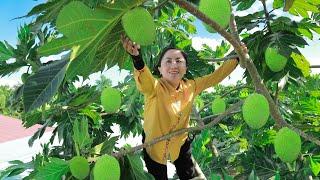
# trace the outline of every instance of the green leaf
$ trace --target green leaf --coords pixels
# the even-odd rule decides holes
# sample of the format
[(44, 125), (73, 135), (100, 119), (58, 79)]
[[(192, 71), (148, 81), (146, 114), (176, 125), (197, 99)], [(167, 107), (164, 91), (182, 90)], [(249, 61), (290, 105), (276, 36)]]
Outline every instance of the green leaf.
[[(121, 41), (119, 41), (120, 37), (120, 35), (124, 33), (124, 30), (120, 21), (118, 24), (114, 27), (110, 33), (103, 41), (97, 52), (96, 58), (97, 60), (95, 63), (98, 68), (105, 67), (103, 66), (107, 63), (108, 68), (110, 68), (113, 66), (118, 63), (121, 69), (124, 65), (125, 60), (129, 57), (128, 53), (124, 51)], [(110, 51), (106, 51), (107, 48)]]
[(44, 24), (48, 22), (51, 22), (56, 20), (57, 16), (60, 11), (66, 4), (70, 2), (69, 0), (51, 0), (53, 1), (49, 1), (46, 3), (40, 4), (32, 8), (25, 16), (19, 17), (18, 18), (30, 17), (31, 16), (37, 15), (36, 21), (34, 22), (35, 26)]
[(68, 163), (63, 160), (56, 158), (52, 158), (50, 162), (46, 163), (43, 167), (40, 167), (35, 177), (36, 180), (60, 180), (62, 176), (68, 172), (69, 170), (69, 168)]
[(283, 7), (284, 3), (284, 0), (274, 0), (273, 5), (273, 9), (279, 9), (279, 8)]
[(93, 108), (87, 107), (86, 108), (81, 110), (80, 113), (81, 114), (85, 115), (90, 118), (91, 118), (94, 124), (94, 125), (98, 125), (100, 120), (102, 119), (100, 113), (96, 112)]
[(211, 178), (209, 179), (214, 180), (221, 180), (221, 177), (218, 175), (214, 173), (212, 173), (211, 176)]
[(93, 153), (96, 154), (110, 154), (112, 153), (117, 142), (119, 138), (119, 136), (112, 137), (108, 136), (104, 142), (95, 146), (92, 150)]
[[(130, 179), (149, 180), (155, 179), (154, 178), (154, 177), (148, 173), (144, 171), (143, 166), (142, 160), (141, 160), (139, 155), (128, 155), (126, 156), (125, 157), (125, 161), (127, 169), (128, 170), (129, 168), (130, 172), (129, 174)], [(121, 176), (121, 179), (123, 179), (123, 176)]]
[(285, 0), (285, 4), (284, 11), (288, 11), (292, 6), (295, 0)]
[(318, 3), (313, 4), (313, 2), (312, 1), (300, 0), (294, 0), (293, 5), (292, 3), (290, 10), (289, 8), (289, 13), (297, 16), (298, 15), (299, 15), (305, 18), (308, 18), (309, 16), (308, 12), (312, 12), (316, 13), (320, 12), (316, 4)]
[(13, 57), (14, 53), (11, 49), (7, 47), (4, 43), (0, 41), (0, 61), (3, 61), (8, 60), (8, 59)]
[(320, 160), (316, 161), (318, 160), (312, 158), (311, 156), (310, 158), (310, 167), (312, 171), (315, 176), (319, 176), (318, 175), (320, 172)]
[(77, 89), (77, 93), (69, 100), (68, 106), (79, 107), (83, 107), (90, 104), (95, 101), (99, 99), (100, 92), (97, 91), (96, 88), (96, 87), (93, 87), (83, 86)]
[(308, 77), (310, 74), (310, 64), (306, 58), (301, 54), (298, 54), (294, 52), (292, 52), (291, 56), (293, 59), (297, 67), (298, 68), (300, 69), (304, 77)]
[(39, 107), (50, 100), (56, 93), (61, 83), (64, 78), (68, 62), (68, 61), (63, 59), (61, 60), (52, 62), (48, 65), (41, 67), (38, 72), (28, 78), (24, 87), (23, 94), (23, 98), (24, 108), (26, 112), (33, 110)]
[(259, 180), (259, 178), (256, 174), (254, 170), (252, 170), (248, 178), (248, 180)]
[(108, 26), (110, 25), (111, 21), (110, 22), (111, 14), (107, 11), (103, 11), (100, 9), (95, 11), (91, 9), (82, 3), (83, 2), (75, 1), (70, 3), (61, 10), (58, 16), (57, 21), (57, 28), (59, 32), (63, 33), (65, 38), (58, 39), (58, 42), (53, 41), (43, 46), (39, 49), (40, 55), (49, 55), (57, 53), (75, 46), (72, 59), (73, 59), (78, 55), (96, 39), (101, 33), (105, 31)]
[(0, 171), (0, 179), (6, 179), (8, 177), (15, 176), (22, 173), (28, 169), (33, 168), (34, 168), (32, 162), (25, 163), (19, 160), (9, 161), (10, 166), (5, 169)]
[(280, 180), (281, 178), (280, 179), (280, 175), (279, 171), (277, 171), (275, 176), (274, 180)]
[(309, 29), (305, 28), (298, 28), (298, 30), (302, 35), (308, 37), (311, 41), (313, 39), (313, 35), (311, 31)]
[(59, 14), (57, 20), (57, 29), (65, 36), (54, 40), (40, 48), (40, 54), (46, 56), (58, 53), (65, 50), (72, 49), (71, 63), (67, 73), (68, 80), (76, 75), (81, 75), (86, 77), (93, 72), (103, 70), (106, 62), (109, 68), (118, 63), (119, 63), (120, 67), (128, 56), (123, 49), (120, 40), (120, 35), (123, 31), (120, 21), (122, 15), (130, 9), (142, 3), (142, 0), (136, 0), (128, 2), (118, 1), (114, 3), (110, 3), (100, 8), (93, 10), (89, 8), (79, 1), (72, 2), (63, 8)]
[[(93, 61), (97, 60), (94, 58), (97, 51), (98, 45), (99, 45), (98, 42), (94, 42), (92, 46), (90, 46), (81, 54), (75, 59), (71, 61), (70, 65), (67, 71), (67, 79), (71, 79), (77, 75), (82, 75), (85, 79), (93, 72), (95, 72), (99, 70), (103, 70), (104, 66), (103, 64), (103, 68), (97, 70), (93, 67), (100, 63), (96, 62)], [(84, 67), (86, 68), (81, 68)]]
[(225, 125), (221, 123), (217, 124), (226, 132), (229, 132), (228, 127)]
[(42, 120), (42, 112), (40, 111), (34, 111), (30, 113), (26, 113), (23, 117), (23, 119), (22, 117), (24, 127), (28, 128), (36, 124), (40, 121)]
[(92, 144), (92, 140), (88, 132), (88, 122), (86, 118), (84, 118), (80, 120), (75, 120), (73, 126), (73, 135), (72, 137), (74, 141), (76, 147), (77, 155), (79, 156), (82, 150), (83, 150), (88, 147)]
[(11, 63), (9, 64), (4, 61), (2, 63), (0, 60), (0, 77), (7, 76), (5, 75), (10, 75), (16, 72), (22, 67), (28, 65), (24, 62), (22, 62), (18, 61), (20, 62)]
[(236, 10), (239, 11), (243, 11), (248, 9), (252, 6), (255, 1), (256, 0), (248, 0), (244, 1), (242, 0), (237, 1), (240, 2), (237, 7)]

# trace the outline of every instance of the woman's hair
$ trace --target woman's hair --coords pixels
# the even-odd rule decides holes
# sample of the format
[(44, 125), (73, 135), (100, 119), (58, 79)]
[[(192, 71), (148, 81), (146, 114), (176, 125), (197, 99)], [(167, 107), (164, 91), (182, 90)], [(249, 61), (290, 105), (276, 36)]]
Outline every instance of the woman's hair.
[(170, 50), (179, 50), (183, 56), (186, 62), (186, 66), (188, 66), (188, 61), (187, 54), (180, 49), (173, 47), (165, 47), (167, 48), (163, 49), (159, 56), (159, 58), (155, 66), (154, 65), (153, 74), (157, 76), (161, 76), (158, 68), (161, 66), (161, 62), (166, 52)]

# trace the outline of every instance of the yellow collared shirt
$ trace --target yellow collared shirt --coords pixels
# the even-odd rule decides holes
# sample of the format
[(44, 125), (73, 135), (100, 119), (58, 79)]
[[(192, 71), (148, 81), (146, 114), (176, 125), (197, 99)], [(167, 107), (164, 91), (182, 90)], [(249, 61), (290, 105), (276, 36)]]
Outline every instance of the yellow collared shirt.
[[(161, 78), (159, 79), (154, 78), (147, 66), (140, 70), (134, 70), (134, 76), (137, 87), (145, 96), (144, 117), (144, 122), (143, 126), (146, 137), (145, 142), (151, 141), (155, 138), (162, 136), (179, 129), (186, 128), (189, 126), (190, 115), (194, 98), (205, 89), (215, 85), (219, 83), (233, 71), (237, 65), (237, 60), (228, 60), (219, 68), (211, 74), (191, 80), (181, 80), (179, 87), (177, 89), (173, 87), (165, 80)], [(168, 160), (174, 161), (178, 158), (181, 146), (183, 145), (188, 135), (187, 133), (170, 138), (172, 139), (159, 142), (146, 148), (146, 151), (153, 160), (161, 164), (166, 164)]]

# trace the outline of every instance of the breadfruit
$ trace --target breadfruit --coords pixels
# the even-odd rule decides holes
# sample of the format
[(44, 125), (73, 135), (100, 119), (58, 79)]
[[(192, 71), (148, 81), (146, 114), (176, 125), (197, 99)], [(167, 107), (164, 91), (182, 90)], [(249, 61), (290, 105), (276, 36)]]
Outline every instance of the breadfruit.
[(217, 97), (217, 99), (216, 97), (212, 103), (212, 107), (211, 107), (213, 115), (214, 114), (218, 114), (223, 113), (226, 109), (226, 104), (224, 100), (225, 99), (220, 98), (222, 97)]
[(122, 18), (122, 24), (125, 31), (128, 37), (133, 41), (141, 45), (148, 45), (152, 44), (155, 39), (156, 35), (156, 27), (153, 18), (147, 10), (143, 8), (139, 7), (125, 13)]
[(268, 47), (265, 53), (265, 58), (267, 66), (274, 72), (278, 72), (282, 70), (286, 65), (287, 61), (287, 58), (279, 53), (279, 51), (277, 47)]
[(105, 180), (109, 179), (112, 180), (116, 180), (120, 179), (120, 167), (118, 162), (117, 159), (112, 156), (108, 155), (102, 155), (97, 161), (93, 169), (93, 175), (95, 180)]
[(267, 99), (263, 96), (263, 95), (255, 93), (250, 95), (249, 95), (246, 99), (242, 107), (242, 109), (243, 117), (245, 121), (251, 128), (256, 129), (260, 128), (265, 125), (269, 117), (270, 112), (269, 111), (269, 107)]
[(274, 145), (275, 151), (279, 158), (284, 162), (289, 162), (287, 163), (294, 161), (298, 156), (300, 152), (301, 148), (301, 140), (299, 135), (294, 131), (286, 127), (280, 129), (276, 136), (274, 141)]
[[(211, 19), (218, 23), (221, 27), (225, 28), (228, 27), (230, 19), (231, 13), (231, 4), (229, 0), (201, 0), (199, 4), (199, 10), (206, 15)], [(215, 30), (206, 24), (205, 23), (205, 28), (209, 31), (207, 32), (215, 33)]]
[(101, 96), (101, 103), (104, 108), (105, 112), (109, 113), (113, 113), (117, 111), (120, 108), (121, 104), (121, 96), (120, 92), (116, 89), (109, 87), (107, 87), (102, 91)]
[(90, 168), (87, 159), (81, 156), (76, 156), (72, 158), (69, 163), (70, 170), (73, 176), (77, 178), (78, 179), (85, 179), (89, 174)]

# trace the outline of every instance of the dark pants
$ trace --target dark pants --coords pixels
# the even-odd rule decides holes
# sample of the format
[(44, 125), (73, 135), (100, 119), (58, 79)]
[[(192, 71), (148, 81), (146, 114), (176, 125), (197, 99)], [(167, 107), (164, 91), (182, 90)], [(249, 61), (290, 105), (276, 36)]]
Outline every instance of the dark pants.
[[(191, 142), (192, 142), (188, 137), (186, 141), (181, 147), (180, 152), (178, 159), (173, 162), (176, 168), (177, 175), (179, 176), (180, 180), (186, 180), (191, 179), (198, 176), (198, 174), (195, 167), (195, 163), (193, 160), (191, 152)], [(167, 166), (153, 161), (147, 153), (145, 149), (143, 149), (144, 160), (149, 173), (153, 175), (154, 176), (156, 180), (166, 180), (168, 179), (167, 174)], [(143, 144), (145, 140), (145, 135), (143, 132)]]

